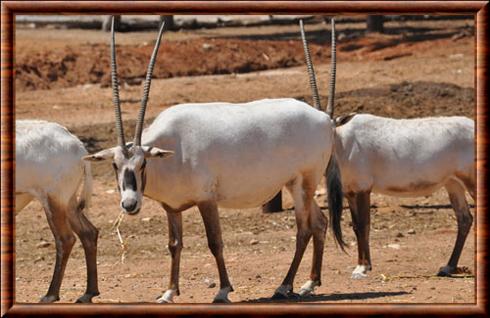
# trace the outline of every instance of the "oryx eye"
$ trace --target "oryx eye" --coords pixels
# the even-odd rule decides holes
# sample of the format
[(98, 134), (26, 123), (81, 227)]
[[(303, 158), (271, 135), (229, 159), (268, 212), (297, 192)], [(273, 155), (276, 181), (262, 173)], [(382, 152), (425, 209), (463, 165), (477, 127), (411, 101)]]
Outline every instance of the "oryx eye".
[(112, 162), (112, 166), (115, 171), (119, 170), (118, 169), (118, 168), (115, 162)]

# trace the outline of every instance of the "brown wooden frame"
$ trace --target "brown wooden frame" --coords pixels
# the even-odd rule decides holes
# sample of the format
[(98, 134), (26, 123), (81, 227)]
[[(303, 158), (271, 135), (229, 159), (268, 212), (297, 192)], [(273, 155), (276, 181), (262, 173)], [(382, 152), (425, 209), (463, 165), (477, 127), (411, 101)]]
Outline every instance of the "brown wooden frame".
[[(402, 315), (411, 314), (422, 315), (435, 314), (447, 316), (464, 315), (488, 316), (488, 249), (487, 241), (489, 236), (486, 183), (488, 165), (486, 155), (488, 140), (487, 122), (488, 118), (486, 88), (488, 84), (488, 1), (344, 1), (212, 1), (165, 1), (159, 2), (147, 1), (129, 2), (79, 1), (63, 2), (3, 1), (1, 7), (1, 204), (1, 316), (17, 317), (31, 315), (37, 316), (135, 315), (140, 316), (173, 315), (219, 315), (230, 314), (265, 315), (327, 314), (344, 315), (375, 314), (382, 315), (395, 314)], [(15, 118), (14, 103), (14, 15), (19, 14), (112, 14), (116, 13), (147, 14), (244, 14), (365, 14), (369, 13), (388, 14), (443, 14), (474, 14), (476, 19), (475, 56), (476, 117), (477, 157), (476, 248), (477, 279), (476, 284), (476, 304), (454, 305), (450, 304), (436, 305), (423, 304), (405, 305), (381, 304), (280, 304), (245, 304), (223, 305), (201, 304), (170, 305), (148, 304), (95, 304), (91, 305), (69, 304), (14, 304), (15, 213), (14, 208), (14, 122)]]

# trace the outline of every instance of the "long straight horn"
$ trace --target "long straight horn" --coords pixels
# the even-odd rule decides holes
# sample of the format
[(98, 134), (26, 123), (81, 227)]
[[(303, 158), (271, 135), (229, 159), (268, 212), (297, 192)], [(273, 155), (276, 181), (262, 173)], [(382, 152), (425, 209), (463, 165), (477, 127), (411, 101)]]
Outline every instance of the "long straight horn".
[(315, 108), (320, 110), (322, 109), (318, 92), (315, 73), (312, 62), (311, 61), (311, 57), (309, 47), (306, 38), (302, 19), (300, 19), (299, 22), (301, 35), (304, 51), (305, 58), (308, 72), (310, 85), (312, 92), (313, 100)]
[(335, 89), (336, 75), (336, 44), (335, 25), (335, 21), (333, 17), (331, 20), (331, 75), (329, 85), (329, 89), (328, 102), (326, 112), (331, 118), (333, 118), (334, 108)]
[(119, 92), (119, 86), (117, 74), (116, 56), (115, 39), (114, 27), (115, 25), (115, 18), (116, 17), (112, 16), (111, 31), (111, 82), (112, 86), (113, 102), (115, 114), (116, 134), (117, 132), (118, 145), (123, 148), (123, 152), (126, 153), (126, 149), (125, 142), (123, 126), (121, 114)]
[(134, 145), (139, 146), (141, 145), (141, 140), (142, 130), (145, 114), (147, 104), (148, 100), (151, 83), (152, 75), (154, 66), (158, 52), (160, 46), (162, 34), (163, 34), (165, 24), (166, 23), (162, 22), (154, 49), (151, 56), (147, 71), (146, 78), (144, 85), (143, 96), (142, 95), (141, 105), (136, 126), (134, 142)]

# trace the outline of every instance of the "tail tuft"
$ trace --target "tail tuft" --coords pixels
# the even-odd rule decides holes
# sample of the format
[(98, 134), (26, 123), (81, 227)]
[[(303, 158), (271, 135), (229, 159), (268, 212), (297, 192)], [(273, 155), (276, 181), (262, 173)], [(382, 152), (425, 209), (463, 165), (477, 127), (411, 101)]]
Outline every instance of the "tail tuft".
[(77, 208), (78, 208), (78, 211), (82, 211), (86, 209), (90, 206), (92, 193), (92, 186), (93, 186), (92, 182), (91, 165), (89, 161), (83, 161), (84, 178), (83, 183), (84, 183), (82, 191), (80, 195)]
[(343, 208), (343, 195), (340, 171), (336, 158), (333, 152), (331, 158), (327, 167), (326, 175), (326, 179), (328, 195), (328, 202), (330, 222), (334, 236), (336, 242), (344, 252), (347, 245), (343, 239), (341, 225), (341, 219)]

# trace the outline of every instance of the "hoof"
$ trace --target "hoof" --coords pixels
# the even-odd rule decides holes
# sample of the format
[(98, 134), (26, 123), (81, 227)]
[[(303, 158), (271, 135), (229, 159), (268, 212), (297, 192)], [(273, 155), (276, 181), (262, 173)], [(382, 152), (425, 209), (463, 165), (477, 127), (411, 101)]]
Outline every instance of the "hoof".
[(164, 303), (162, 304), (169, 303), (173, 303), (173, 298), (175, 295), (179, 295), (179, 294), (178, 290), (171, 289), (167, 289), (163, 294), (164, 295), (158, 296), (156, 297), (157, 301), (157, 303)]
[(368, 276), (367, 274), (368, 270), (371, 270), (371, 266), (369, 265), (357, 265), (351, 275), (351, 279), (353, 279), (357, 280), (367, 278)]
[(318, 280), (309, 280), (302, 286), (301, 287), (298, 294), (299, 294), (300, 297), (305, 297), (310, 296), (314, 292), (316, 287), (320, 286), (323, 284)]
[(309, 296), (313, 294), (316, 287), (321, 286), (321, 282), (319, 280), (313, 281), (314, 280), (309, 280), (300, 288), (299, 295), (301, 297), (305, 297)]
[(314, 289), (310, 288), (301, 288), (298, 293), (299, 294), (292, 293), (293, 295), (297, 295), (299, 297), (307, 297), (313, 295), (314, 291)]
[(299, 293), (297, 294), (301, 297), (306, 297), (312, 295), (313, 291), (309, 289), (300, 289)]
[(351, 279), (358, 280), (367, 278), (368, 276), (367, 274), (363, 273), (355, 272), (357, 273), (352, 273), (351, 278)]
[(174, 302), (170, 299), (166, 299), (166, 298), (162, 296), (158, 296), (156, 301), (158, 302), (156, 303), (165, 304), (169, 304)]
[(213, 303), (221, 304), (230, 303), (232, 302), (227, 298), (215, 298), (213, 301)]
[(40, 301), (40, 303), (50, 303), (55, 302), (59, 300), (60, 300), (59, 296), (55, 295), (47, 295), (43, 297), (42, 297)]
[(174, 302), (172, 301), (166, 300), (162, 298), (158, 298), (157, 301), (157, 303), (162, 304), (170, 304)]
[(78, 298), (75, 303), (92, 303), (92, 298), (99, 295), (98, 291), (97, 293), (93, 294), (91, 294), (87, 293)]
[(455, 272), (455, 268), (453, 268), (449, 266), (445, 266), (440, 268), (438, 273), (437, 276), (442, 277), (451, 277), (454, 272)]

